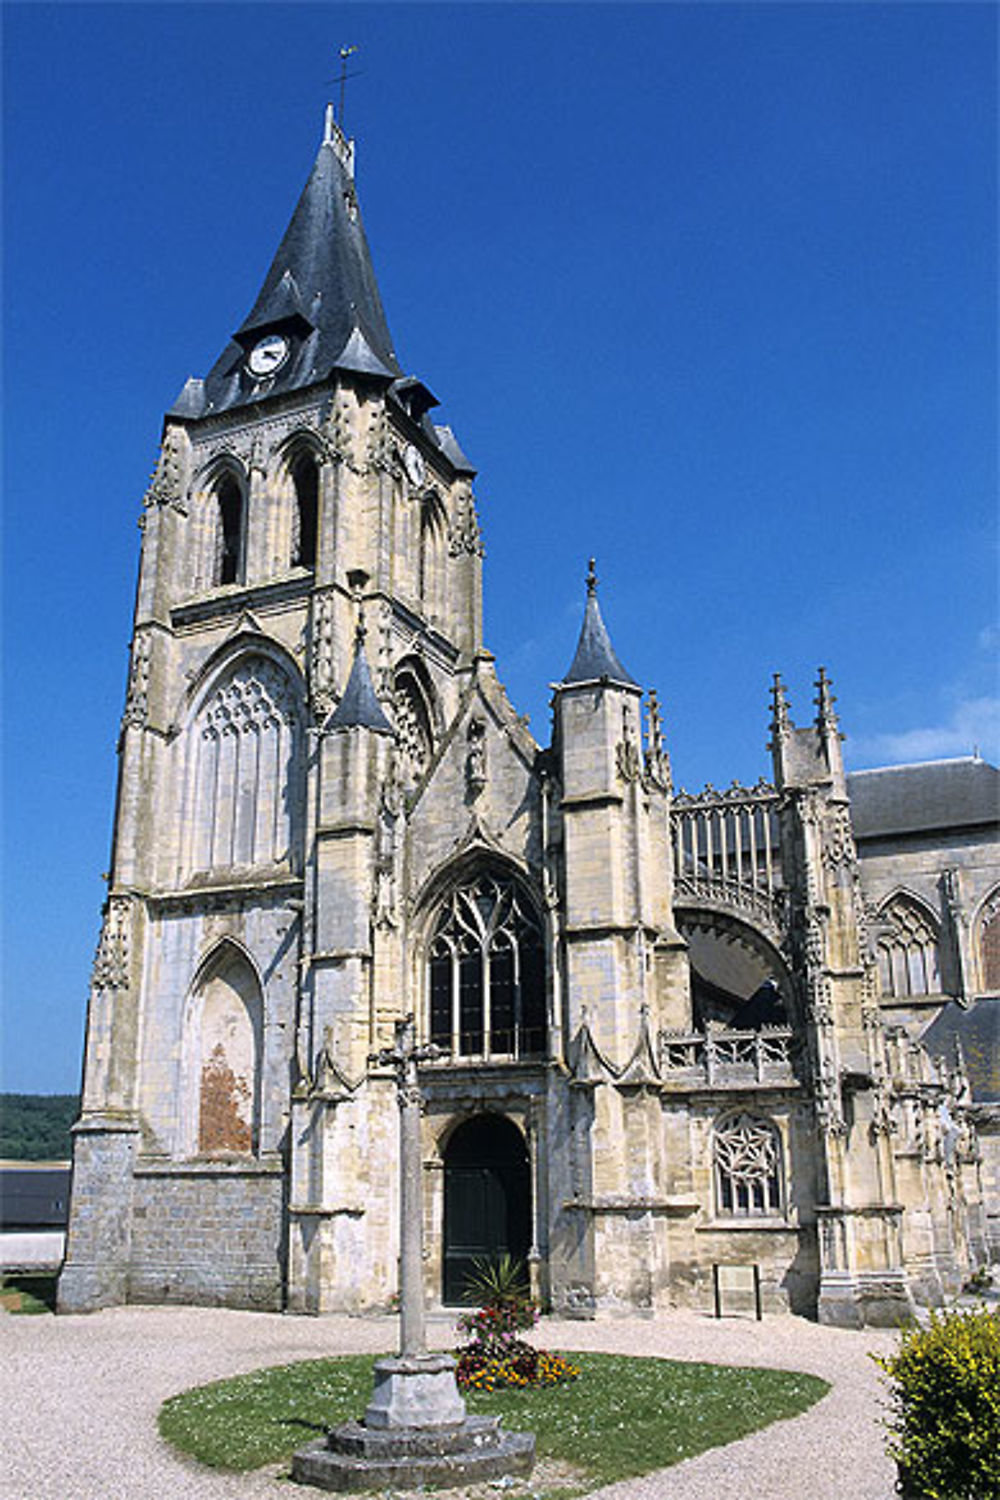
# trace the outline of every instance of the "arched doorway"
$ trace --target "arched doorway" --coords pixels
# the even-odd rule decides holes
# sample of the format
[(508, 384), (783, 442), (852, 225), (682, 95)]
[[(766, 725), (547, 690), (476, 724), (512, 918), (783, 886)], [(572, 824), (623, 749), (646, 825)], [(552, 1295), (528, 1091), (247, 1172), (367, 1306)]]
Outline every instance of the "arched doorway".
[(531, 1193), (528, 1154), (523, 1135), (510, 1121), (496, 1114), (481, 1114), (465, 1122), (453, 1133), (444, 1154), (444, 1217), (443, 1300), (448, 1306), (462, 1303), (467, 1281), (477, 1260), (494, 1259), (506, 1253), (525, 1261), (531, 1244)]

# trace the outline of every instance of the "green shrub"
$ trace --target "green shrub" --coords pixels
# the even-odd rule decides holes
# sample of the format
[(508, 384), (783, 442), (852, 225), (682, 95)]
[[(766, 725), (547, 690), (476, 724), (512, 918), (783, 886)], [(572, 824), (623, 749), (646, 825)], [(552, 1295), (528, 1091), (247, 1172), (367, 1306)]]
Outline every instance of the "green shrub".
[(904, 1494), (926, 1500), (1000, 1500), (1000, 1322), (995, 1314), (983, 1309), (932, 1316), (929, 1326), (905, 1331), (897, 1354), (875, 1360), (891, 1378), (890, 1452), (897, 1462)]

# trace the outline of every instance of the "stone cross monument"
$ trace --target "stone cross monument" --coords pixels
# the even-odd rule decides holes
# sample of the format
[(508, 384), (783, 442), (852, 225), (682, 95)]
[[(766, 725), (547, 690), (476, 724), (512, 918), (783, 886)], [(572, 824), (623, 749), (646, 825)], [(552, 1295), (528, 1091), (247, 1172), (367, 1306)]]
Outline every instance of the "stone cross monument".
[(435, 1045), (417, 1046), (413, 1014), (396, 1022), (394, 1047), (373, 1054), (372, 1061), (395, 1070), (400, 1122), (400, 1344), (398, 1356), (375, 1363), (375, 1389), (364, 1419), (368, 1427), (438, 1427), (464, 1422), (466, 1410), (455, 1381), (455, 1362), (449, 1355), (427, 1353), (423, 1272), (423, 1204), (420, 1130), (421, 1096), (417, 1069), (420, 1062), (435, 1060), (441, 1050)]
[(400, 1120), (400, 1334), (398, 1355), (375, 1361), (373, 1395), (361, 1422), (349, 1422), (328, 1432), (327, 1437), (293, 1455), (293, 1479), (330, 1490), (378, 1489), (390, 1484), (401, 1488), (474, 1482), (514, 1473), (529, 1474), (534, 1460), (534, 1434), (502, 1431), (497, 1416), (468, 1416), (455, 1379), (455, 1360), (448, 1354), (427, 1351), (423, 1275), (423, 1208), (418, 1064), (438, 1057), (439, 1047), (417, 1045), (413, 1014), (396, 1022), (394, 1046), (372, 1055), (370, 1061), (395, 1070)]

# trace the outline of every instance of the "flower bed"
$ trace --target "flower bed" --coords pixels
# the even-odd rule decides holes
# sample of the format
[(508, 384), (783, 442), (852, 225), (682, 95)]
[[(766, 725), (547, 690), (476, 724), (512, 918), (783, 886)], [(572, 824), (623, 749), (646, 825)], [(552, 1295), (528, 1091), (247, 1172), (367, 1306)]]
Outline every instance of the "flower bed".
[(500, 1357), (486, 1355), (474, 1344), (459, 1351), (456, 1372), (457, 1383), (464, 1390), (489, 1391), (501, 1388), (532, 1388), (558, 1385), (576, 1379), (580, 1369), (560, 1355), (538, 1350), (521, 1340), (513, 1340), (506, 1356)]
[(460, 1389), (486, 1391), (502, 1388), (533, 1388), (558, 1385), (576, 1379), (580, 1369), (561, 1356), (537, 1349), (518, 1336), (537, 1324), (539, 1313), (538, 1304), (527, 1293), (516, 1292), (499, 1296), (474, 1312), (462, 1315), (457, 1326), (469, 1341), (457, 1351), (456, 1379)]

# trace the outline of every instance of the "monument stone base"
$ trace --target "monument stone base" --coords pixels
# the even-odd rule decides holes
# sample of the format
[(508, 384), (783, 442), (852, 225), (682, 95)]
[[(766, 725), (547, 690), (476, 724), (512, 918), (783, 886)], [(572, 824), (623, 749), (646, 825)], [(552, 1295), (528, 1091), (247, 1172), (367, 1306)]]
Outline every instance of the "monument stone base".
[(292, 1479), (332, 1491), (413, 1489), (426, 1485), (453, 1486), (531, 1472), (535, 1454), (535, 1434), (503, 1431), (497, 1416), (469, 1416), (455, 1381), (455, 1360), (445, 1353), (383, 1358), (375, 1363), (373, 1397), (362, 1421), (351, 1421), (333, 1429), (325, 1437), (293, 1454)]
[(461, 1424), (466, 1416), (466, 1408), (455, 1381), (455, 1360), (447, 1353), (380, 1358), (374, 1365), (374, 1390), (363, 1420), (366, 1428), (428, 1428), (451, 1427)]
[(535, 1454), (535, 1438), (533, 1433), (503, 1432), (497, 1416), (470, 1416), (452, 1427), (370, 1428), (360, 1422), (350, 1422), (330, 1431), (327, 1437), (294, 1453), (291, 1474), (295, 1481), (335, 1491), (382, 1490), (388, 1488), (415, 1489), (423, 1485), (455, 1486), (532, 1472)]

